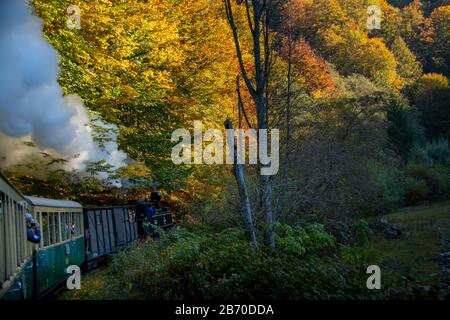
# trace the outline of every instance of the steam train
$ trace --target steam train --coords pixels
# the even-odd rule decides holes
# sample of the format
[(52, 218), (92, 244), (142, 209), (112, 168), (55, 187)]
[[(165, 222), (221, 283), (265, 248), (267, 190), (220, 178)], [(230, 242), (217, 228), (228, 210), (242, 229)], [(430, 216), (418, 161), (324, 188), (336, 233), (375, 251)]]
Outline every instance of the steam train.
[[(77, 265), (86, 270), (96, 267), (99, 261), (108, 257), (158, 228), (167, 229), (174, 226), (171, 213), (166, 209), (157, 209), (150, 219), (146, 219), (146, 211), (150, 203), (143, 201), (121, 206), (83, 208), (81, 204), (73, 201), (57, 200), (24, 196), (0, 171), (0, 299), (11, 300), (19, 300), (38, 299), (44, 297), (59, 287), (67, 278), (67, 268), (72, 265)], [(40, 225), (41, 235), (40, 243), (35, 244), (28, 241), (25, 217), (25, 212), (30, 212)]]

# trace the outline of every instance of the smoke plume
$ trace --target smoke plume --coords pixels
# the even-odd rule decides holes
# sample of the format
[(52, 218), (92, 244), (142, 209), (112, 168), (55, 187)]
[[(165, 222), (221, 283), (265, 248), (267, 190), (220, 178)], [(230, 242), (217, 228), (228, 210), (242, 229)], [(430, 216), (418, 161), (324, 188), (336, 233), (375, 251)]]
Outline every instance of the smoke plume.
[[(79, 153), (77, 158), (71, 160), (70, 165), (76, 169), (82, 170), (84, 161), (93, 161), (104, 160), (116, 167), (121, 166), (126, 157), (124, 153), (118, 150), (114, 134), (104, 148), (99, 148), (92, 136), (92, 129), (89, 125), (90, 120), (81, 100), (77, 95), (64, 96), (63, 91), (57, 82), (59, 73), (59, 58), (56, 50), (45, 41), (42, 30), (42, 21), (33, 15), (31, 6), (24, 0), (0, 0), (0, 134), (0, 157), (4, 163), (19, 162), (28, 154), (26, 150), (11, 150), (9, 159), (8, 148), (14, 145), (13, 139), (31, 139), (39, 149), (65, 157), (69, 157)], [(96, 124), (104, 127), (113, 128), (113, 126), (104, 124), (97, 120)]]

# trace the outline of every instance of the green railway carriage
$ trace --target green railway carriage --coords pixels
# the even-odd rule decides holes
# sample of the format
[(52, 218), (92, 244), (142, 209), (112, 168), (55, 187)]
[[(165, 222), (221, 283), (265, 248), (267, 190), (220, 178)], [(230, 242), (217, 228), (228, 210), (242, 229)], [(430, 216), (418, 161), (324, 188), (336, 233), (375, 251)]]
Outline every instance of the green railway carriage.
[(84, 261), (84, 237), (83, 214), (83, 207), (78, 203), (73, 201), (57, 200), (32, 197), (26, 197), (28, 201), (32, 204), (33, 216), (39, 223), (41, 227), (41, 241), (36, 250), (33, 258), (36, 265), (34, 277), (35, 298), (41, 296), (67, 278), (67, 267), (71, 265), (81, 265)]
[[(66, 270), (69, 265), (81, 265), (84, 260), (84, 246), (83, 207), (78, 203), (71, 201), (56, 200), (23, 196), (8, 180), (4, 175), (0, 173), (0, 299), (27, 299), (38, 298), (66, 279)], [(34, 219), (39, 222), (41, 229), (41, 240), (39, 244), (30, 243), (26, 237), (26, 224), (24, 216), (26, 212), (32, 213)]]
[[(151, 219), (145, 218), (146, 207), (151, 204), (143, 203), (136, 205), (124, 205), (120, 206), (83, 208), (79, 203), (72, 201), (48, 199), (24, 196), (0, 171), (0, 300), (4, 299), (23, 300), (43, 297), (64, 282), (68, 276), (67, 269), (70, 265), (84, 266), (86, 270), (97, 266), (98, 262), (133, 243), (141, 237), (150, 235), (144, 230), (139, 231), (138, 223), (148, 222), (166, 229), (174, 225), (170, 212), (158, 209)], [(25, 216), (28, 211), (39, 224), (41, 233), (40, 243), (35, 244), (27, 240), (27, 229)]]
[(30, 204), (26, 199), (0, 171), (0, 297), (5, 299), (30, 298), (32, 295), (32, 258), (35, 245), (27, 241), (26, 236), (26, 225), (24, 215), (26, 211), (30, 209)]

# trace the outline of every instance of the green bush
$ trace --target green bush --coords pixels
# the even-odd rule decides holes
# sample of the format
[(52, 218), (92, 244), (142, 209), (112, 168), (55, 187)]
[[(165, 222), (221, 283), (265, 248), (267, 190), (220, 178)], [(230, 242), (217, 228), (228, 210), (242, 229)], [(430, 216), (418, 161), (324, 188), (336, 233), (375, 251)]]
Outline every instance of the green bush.
[(409, 163), (424, 164), (431, 164), (431, 160), (428, 154), (426, 149), (418, 145), (415, 145), (411, 150), (409, 154), (408, 161)]
[(427, 200), (429, 195), (429, 190), (427, 184), (423, 179), (419, 179), (411, 177), (407, 177), (405, 180), (405, 201), (407, 205), (412, 205)]
[(300, 257), (308, 253), (313, 253), (323, 249), (331, 247), (335, 245), (335, 238), (330, 234), (325, 232), (323, 225), (317, 224), (312, 224), (305, 227), (296, 226), (292, 226), (284, 224), (277, 224), (275, 228), (276, 230), (276, 244), (280, 251), (284, 252), (284, 253)]
[(423, 184), (424, 183), (420, 181), (424, 181), (428, 190), (428, 194), (426, 199), (432, 199), (448, 193), (449, 189), (449, 169), (445, 167), (441, 166), (433, 166), (421, 163), (412, 163), (407, 165), (406, 172), (406, 176), (415, 179), (419, 181), (412, 185), (424, 192)]
[(358, 244), (362, 246), (367, 244), (369, 241), (369, 225), (367, 221), (362, 219), (359, 222), (358, 226), (357, 224), (357, 238)]
[(405, 202), (410, 205), (427, 200), (433, 200), (441, 198), (447, 198), (450, 194), (450, 151), (447, 140), (441, 139), (430, 143), (426, 143), (423, 147), (415, 146), (411, 151), (408, 164), (405, 169)]
[(430, 141), (423, 146), (416, 145), (411, 149), (408, 160), (409, 160), (409, 163), (421, 164), (425, 164), (439, 166), (450, 166), (450, 150), (448, 142), (446, 139), (439, 139), (430, 143)]
[(440, 139), (426, 145), (426, 152), (428, 157), (432, 162), (434, 165), (450, 166), (450, 150), (448, 142), (446, 139)]
[(237, 229), (229, 229), (216, 233), (204, 230), (188, 231), (184, 229), (170, 231), (159, 240), (135, 245), (115, 256), (111, 264), (111, 282), (108, 286), (116, 296), (129, 299), (316, 299), (353, 299), (370, 298), (377, 294), (367, 290), (365, 269), (360, 259), (345, 259), (332, 236), (325, 232), (321, 225), (311, 225), (303, 227), (293, 227), (285, 225), (277, 225), (277, 247), (274, 252), (266, 248), (254, 249), (245, 238), (243, 232)]
[(400, 206), (403, 204), (403, 198), (404, 192), (400, 177), (401, 177), (401, 171), (393, 165), (387, 165), (375, 164), (372, 168), (372, 174), (374, 178), (379, 189), (379, 193), (380, 203), (379, 208), (374, 212), (385, 212), (391, 210)]

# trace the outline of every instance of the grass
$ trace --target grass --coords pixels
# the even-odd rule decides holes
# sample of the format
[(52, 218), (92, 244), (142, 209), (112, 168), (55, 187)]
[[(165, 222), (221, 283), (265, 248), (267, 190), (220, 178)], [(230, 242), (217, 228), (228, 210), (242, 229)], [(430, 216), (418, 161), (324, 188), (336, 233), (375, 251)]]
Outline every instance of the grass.
[(108, 285), (110, 276), (108, 267), (103, 267), (90, 272), (82, 277), (81, 286), (81, 290), (67, 290), (60, 294), (56, 299), (67, 300), (95, 300), (100, 298), (103, 299), (117, 299), (117, 297), (110, 296), (111, 292), (108, 292)]
[(394, 213), (383, 216), (383, 218), (396, 225), (402, 230), (403, 236), (396, 239), (386, 239), (380, 236), (375, 235), (371, 236), (369, 242), (364, 249), (371, 262), (380, 266), (382, 273), (385, 271), (386, 279), (396, 283), (402, 280), (408, 284), (427, 286), (435, 285), (442, 281), (442, 277), (439, 264), (436, 258), (443, 248), (442, 243), (442, 237), (450, 233), (450, 201), (440, 203), (423, 205), (414, 207), (406, 208)]

